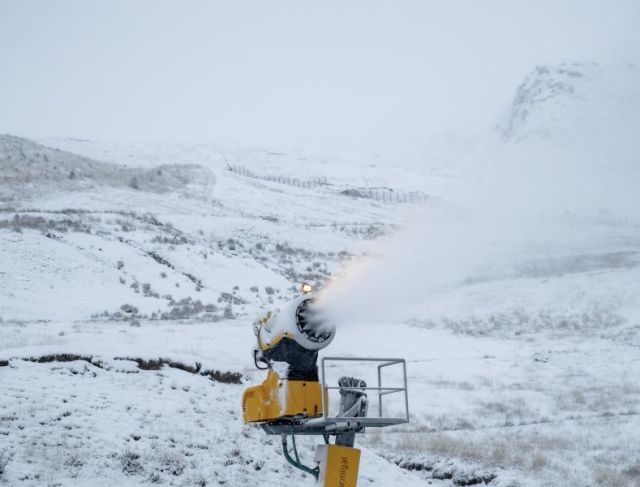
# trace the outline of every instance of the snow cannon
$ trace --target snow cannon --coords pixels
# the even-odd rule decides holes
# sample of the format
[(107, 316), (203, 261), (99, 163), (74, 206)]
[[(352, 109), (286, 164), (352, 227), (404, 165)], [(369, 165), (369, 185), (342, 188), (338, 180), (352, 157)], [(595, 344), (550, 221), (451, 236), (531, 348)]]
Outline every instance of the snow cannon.
[(245, 422), (258, 422), (297, 417), (316, 417), (322, 413), (322, 394), (317, 371), (318, 351), (330, 344), (335, 334), (335, 328), (325, 326), (313, 310), (314, 297), (309, 285), (303, 287), (303, 294), (289, 303), (284, 309), (277, 313), (269, 313), (254, 324), (254, 332), (257, 338), (257, 346), (254, 350), (254, 361), (258, 369), (268, 369), (267, 379), (260, 385), (246, 389), (243, 398), (243, 413)]
[[(318, 353), (332, 343), (336, 332), (335, 327), (324, 321), (320, 312), (314, 308), (315, 300), (311, 285), (303, 284), (302, 293), (277, 312), (268, 314), (253, 324), (257, 342), (253, 354), (256, 368), (267, 371), (267, 376), (260, 385), (249, 387), (244, 391), (242, 405), (244, 422), (259, 425), (268, 435), (281, 435), (283, 455), (290, 464), (315, 478), (321, 487), (356, 487), (359, 467), (360, 451), (354, 447), (356, 433), (364, 433), (366, 427), (379, 427), (408, 423), (409, 417), (405, 359), (342, 357), (322, 357), (318, 374)], [(316, 466), (311, 467), (304, 465), (297, 450), (295, 435), (319, 435), (325, 442), (317, 447), (314, 459)], [(340, 377), (333, 383), (325, 365), (331, 362), (330, 371), (346, 369), (350, 374), (355, 370), (370, 373), (377, 381), (377, 386), (368, 386), (365, 381), (348, 375)], [(394, 404), (394, 415), (384, 415), (383, 398), (393, 394), (400, 398), (400, 406)], [(382, 386), (384, 371), (394, 371), (390, 376), (397, 382)], [(369, 398), (375, 401), (374, 415), (370, 415)], [(291, 436), (292, 456), (288, 441)], [(335, 413), (330, 415), (330, 404)], [(370, 367), (377, 364), (377, 370)]]

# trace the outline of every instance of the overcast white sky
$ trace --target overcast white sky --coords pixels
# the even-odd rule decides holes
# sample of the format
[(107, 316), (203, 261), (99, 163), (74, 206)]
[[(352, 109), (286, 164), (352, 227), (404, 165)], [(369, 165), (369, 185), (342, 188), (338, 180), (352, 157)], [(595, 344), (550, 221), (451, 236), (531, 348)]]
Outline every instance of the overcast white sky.
[(0, 132), (33, 137), (69, 136), (104, 139), (203, 142), (237, 145), (303, 146), (335, 153), (417, 145), (429, 134), (491, 121), (511, 98), (522, 77), (536, 65), (566, 61), (637, 62), (640, 58), (640, 2), (623, 0), (437, 1), (265, 1), (178, 1), (0, 0)]

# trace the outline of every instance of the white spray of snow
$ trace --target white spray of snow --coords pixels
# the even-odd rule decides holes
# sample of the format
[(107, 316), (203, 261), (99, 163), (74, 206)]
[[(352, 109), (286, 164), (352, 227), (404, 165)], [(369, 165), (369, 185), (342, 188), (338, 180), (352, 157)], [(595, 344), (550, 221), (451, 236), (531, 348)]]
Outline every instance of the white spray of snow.
[[(366, 257), (357, 261), (326, 287), (317, 300), (320, 311), (328, 322), (336, 324), (382, 319), (399, 313), (400, 309), (428, 303), (433, 294), (468, 282), (517, 276), (525, 269), (552, 260), (562, 274), (562, 260), (579, 256), (600, 256), (630, 248), (639, 222), (640, 152), (637, 144), (629, 144), (631, 134), (640, 132), (640, 92), (627, 80), (640, 78), (637, 68), (625, 67), (620, 75), (603, 74), (596, 66), (583, 67), (579, 87), (584, 85), (584, 76), (593, 77), (582, 91), (569, 87), (565, 98), (552, 104), (528, 99), (520, 92), (511, 110), (520, 109), (528, 103), (529, 119), (517, 135), (521, 140), (511, 139), (489, 151), (488, 160), (477, 163), (470, 177), (460, 181), (452, 201), (421, 211), (397, 233), (372, 245)], [(551, 132), (544, 135), (527, 133), (527, 127), (541, 120), (554, 119), (554, 124), (546, 123)], [(577, 264), (571, 271), (586, 271), (590, 264)], [(605, 126), (594, 121), (603, 118), (607, 121)]]

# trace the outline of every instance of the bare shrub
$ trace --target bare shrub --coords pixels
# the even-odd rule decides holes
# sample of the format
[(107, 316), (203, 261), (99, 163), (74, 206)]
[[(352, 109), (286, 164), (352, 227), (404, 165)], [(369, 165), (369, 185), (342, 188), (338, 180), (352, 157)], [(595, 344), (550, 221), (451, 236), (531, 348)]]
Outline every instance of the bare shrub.
[(631, 481), (638, 479), (633, 479), (633, 477), (620, 470), (616, 466), (612, 465), (608, 467), (599, 466), (594, 469), (594, 479), (597, 485), (611, 487), (624, 487), (636, 485), (638, 484)]
[(126, 303), (122, 305), (121, 304), (121, 309), (124, 313), (131, 314), (137, 314), (138, 312), (138, 308), (133, 305)]
[(536, 452), (531, 458), (531, 470), (537, 471), (542, 469), (547, 466), (548, 462), (548, 458), (542, 453), (540, 452)]
[(640, 461), (625, 470), (624, 473), (631, 477), (635, 478), (640, 479)]
[(173, 476), (181, 476), (185, 469), (185, 463), (181, 455), (177, 453), (169, 452), (165, 452), (160, 458), (160, 464), (159, 468), (160, 472), (169, 474)]
[(80, 469), (84, 466), (84, 462), (82, 460), (80, 456), (76, 451), (65, 458), (64, 462), (64, 466), (70, 470), (70, 474), (72, 478), (77, 478)]
[(153, 243), (163, 244), (170, 245), (181, 245), (189, 243), (193, 245), (194, 241), (190, 241), (186, 236), (182, 235), (171, 235), (170, 237), (157, 235), (150, 241)]
[[(222, 292), (218, 299), (218, 303), (227, 303), (237, 305), (247, 304), (247, 301), (237, 296), (232, 293)], [(274, 292), (273, 288), (269, 288), (265, 288), (267, 294), (273, 294)], [(268, 289), (272, 289), (270, 293)]]
[(0, 478), (2, 478), (10, 461), (11, 461), (12, 457), (6, 450), (2, 450), (1, 452), (0, 450)]
[(143, 295), (146, 297), (150, 297), (159, 298), (159, 293), (155, 292), (151, 287), (151, 283), (143, 283), (142, 288)]
[(193, 485), (196, 487), (205, 487), (208, 485), (206, 477), (202, 475), (197, 475), (193, 480)]
[(229, 305), (225, 307), (223, 313), (223, 318), (226, 319), (235, 319), (235, 315), (233, 312), (231, 305)]
[(127, 475), (133, 475), (140, 474), (144, 470), (142, 465), (140, 462), (140, 455), (130, 450), (126, 450), (120, 457), (122, 467), (122, 471)]

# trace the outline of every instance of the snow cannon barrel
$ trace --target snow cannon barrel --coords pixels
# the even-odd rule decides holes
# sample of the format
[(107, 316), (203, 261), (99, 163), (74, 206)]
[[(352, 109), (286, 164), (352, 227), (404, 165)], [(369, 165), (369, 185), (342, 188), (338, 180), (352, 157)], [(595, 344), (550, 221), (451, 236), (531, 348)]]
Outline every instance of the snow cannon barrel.
[(335, 336), (335, 327), (328, 325), (322, 318), (319, 312), (314, 309), (314, 298), (312, 292), (308, 292), (288, 303), (281, 311), (274, 314), (270, 313), (254, 324), (258, 345), (255, 351), (256, 364), (259, 360), (270, 366), (275, 362), (283, 362), (289, 366), (283, 369), (278, 367), (279, 372), (289, 379), (308, 380), (318, 380), (316, 363), (319, 351), (329, 345)]

